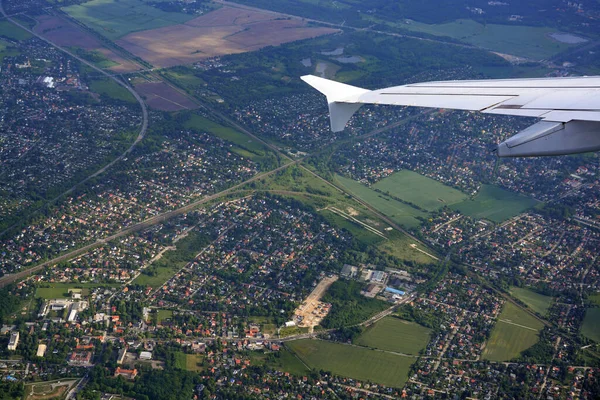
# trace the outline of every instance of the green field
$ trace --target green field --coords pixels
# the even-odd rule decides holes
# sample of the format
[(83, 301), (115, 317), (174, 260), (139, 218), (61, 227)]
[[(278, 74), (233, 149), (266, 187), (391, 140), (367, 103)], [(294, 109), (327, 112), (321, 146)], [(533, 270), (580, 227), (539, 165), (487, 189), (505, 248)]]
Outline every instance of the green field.
[(408, 378), (409, 368), (415, 360), (413, 357), (406, 357), (364, 348), (319, 340), (306, 339), (289, 342), (285, 344), (312, 369), (329, 371), (337, 375), (364, 381), (369, 381), (392, 387), (402, 387)]
[(126, 89), (111, 79), (105, 78), (100, 79), (95, 79), (90, 81), (89, 86), (90, 90), (99, 94), (107, 96), (116, 100), (124, 101), (134, 103), (137, 101), (132, 94)]
[(4, 37), (18, 41), (25, 40), (31, 38), (32, 36), (31, 34), (8, 21), (4, 20), (5, 21), (0, 21), (0, 37)]
[[(378, 246), (381, 250), (402, 260), (414, 261), (423, 264), (429, 264), (436, 263), (439, 261), (430, 256), (438, 257), (436, 252), (416, 241), (402, 232), (395, 230), (386, 232), (389, 239), (388, 241), (381, 242)], [(416, 248), (411, 246), (416, 244)]]
[(160, 309), (161, 310), (158, 310), (156, 317), (156, 319), (159, 324), (163, 322), (164, 321), (171, 319), (173, 315), (173, 311)]
[(598, 306), (600, 306), (600, 293), (596, 293), (598, 294), (591, 295), (589, 298), (592, 302)]
[(158, 263), (152, 275), (141, 273), (132, 283), (151, 287), (155, 289), (161, 286), (175, 274), (181, 268), (186, 265), (186, 261), (181, 263), (166, 265), (162, 263)]
[(414, 21), (393, 24), (397, 27), (417, 32), (421, 32), (438, 36), (446, 36), (497, 52), (539, 60), (547, 58), (567, 49), (569, 45), (554, 40), (547, 35), (556, 31), (555, 29), (540, 27), (507, 25), (491, 24), (481, 24), (472, 20), (460, 19), (449, 23), (430, 25)]
[(510, 290), (510, 294), (526, 304), (530, 308), (541, 315), (545, 315), (547, 312), (553, 300), (553, 298), (549, 296), (542, 295), (533, 291), (529, 289), (516, 287), (512, 287)]
[(175, 352), (175, 368), (188, 371), (197, 372), (201, 371), (202, 367), (199, 365), (202, 361), (202, 356), (195, 354), (186, 354), (182, 352)]
[(82, 289), (82, 296), (87, 296), (89, 293), (89, 289), (101, 287), (120, 287), (120, 284), (105, 284), (83, 283), (72, 282), (70, 283), (55, 283), (43, 284), (48, 287), (36, 287), (35, 297), (39, 298), (50, 299), (63, 298), (67, 298), (71, 296), (68, 293), (68, 289)]
[(416, 228), (420, 226), (420, 222), (417, 217), (425, 218), (429, 217), (427, 213), (393, 199), (383, 194), (381, 194), (355, 180), (338, 175), (335, 178), (336, 183), (342, 186), (356, 197), (367, 203), (377, 210), (391, 219), (395, 222), (407, 228)]
[(478, 193), (473, 200), (466, 200), (450, 207), (468, 216), (478, 219), (487, 219), (493, 222), (499, 223), (513, 217), (538, 204), (538, 201), (525, 196), (513, 193), (496, 186), (488, 185), (483, 185)]
[(586, 311), (585, 316), (581, 330), (582, 335), (597, 342), (600, 342), (600, 308), (590, 308)]
[(170, 13), (162, 11), (139, 0), (94, 0), (78, 5), (72, 5), (61, 9), (66, 13), (108, 38), (114, 40), (133, 32), (159, 28), (186, 22), (196, 16), (180, 13)]
[(230, 142), (237, 146), (233, 148), (233, 151), (245, 157), (258, 161), (266, 156), (268, 152), (268, 150), (263, 144), (239, 131), (222, 125), (198, 115), (192, 114), (189, 119), (185, 122), (185, 127), (189, 129), (195, 129), (201, 131), (208, 132), (214, 135)]
[(483, 359), (494, 361), (507, 361), (517, 357), (525, 350), (537, 343), (539, 339), (538, 335), (543, 326), (542, 322), (536, 319), (510, 302), (506, 302), (495, 326), (492, 331), (483, 354)]
[(300, 359), (284, 347), (282, 347), (279, 352), (268, 354), (256, 352), (251, 352), (250, 355), (251, 365), (266, 365), (276, 370), (290, 373), (299, 376), (306, 376), (310, 371), (302, 362)]
[(450, 205), (461, 202), (467, 199), (467, 195), (451, 187), (412, 171), (406, 170), (402, 170), (376, 183), (373, 188), (406, 202), (412, 203), (426, 210), (431, 211), (437, 210), (446, 205)]
[(414, 355), (418, 355), (420, 351), (426, 347), (429, 341), (431, 330), (413, 322), (406, 321), (393, 317), (386, 317), (370, 327), (357, 338), (355, 344), (372, 348)]

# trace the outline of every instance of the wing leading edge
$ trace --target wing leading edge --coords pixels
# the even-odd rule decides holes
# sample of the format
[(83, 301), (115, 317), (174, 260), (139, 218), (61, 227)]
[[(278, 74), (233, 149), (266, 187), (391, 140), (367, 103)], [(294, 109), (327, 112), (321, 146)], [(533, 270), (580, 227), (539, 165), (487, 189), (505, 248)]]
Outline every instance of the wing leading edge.
[(386, 88), (371, 91), (313, 76), (308, 75), (300, 78), (327, 96), (330, 114), (331, 127), (334, 132), (341, 131), (352, 116), (363, 104), (377, 104), (441, 108), (475, 111), (492, 114), (542, 118), (539, 122), (500, 144), (496, 150), (499, 157), (514, 157), (569, 154), (600, 150), (600, 77), (520, 79), (457, 81), (426, 82)]

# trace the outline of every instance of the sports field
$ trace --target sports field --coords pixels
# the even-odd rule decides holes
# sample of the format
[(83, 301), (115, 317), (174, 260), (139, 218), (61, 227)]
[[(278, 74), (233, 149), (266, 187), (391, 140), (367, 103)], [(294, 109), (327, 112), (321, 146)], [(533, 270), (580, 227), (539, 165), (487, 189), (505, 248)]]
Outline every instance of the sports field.
[(364, 348), (319, 340), (305, 339), (286, 343), (286, 345), (314, 370), (325, 370), (337, 375), (360, 380), (366, 380), (392, 387), (402, 387), (407, 379), (410, 366), (416, 359), (412, 357), (406, 357)]
[(407, 228), (416, 228), (420, 226), (420, 222), (417, 217), (425, 218), (429, 217), (427, 213), (393, 199), (383, 194), (381, 194), (355, 180), (338, 175), (335, 178), (336, 183), (342, 186), (358, 198), (367, 203), (383, 214), (390, 218), (395, 222)]
[(415, 204), (420, 207), (429, 211), (434, 211), (446, 206), (461, 202), (467, 199), (467, 195), (451, 187), (412, 171), (406, 170), (397, 172), (375, 184), (372, 187), (401, 200)]
[(186, 354), (182, 352), (175, 352), (175, 368), (188, 371), (197, 372), (202, 370), (202, 367), (199, 365), (202, 361), (202, 356), (195, 354)]
[(519, 356), (519, 354), (539, 341), (538, 335), (543, 326), (542, 322), (539, 321), (510, 302), (506, 302), (496, 324), (486, 345), (483, 355), (483, 359), (494, 361), (508, 361)]
[(416, 323), (402, 320), (394, 317), (386, 317), (370, 327), (358, 337), (354, 344), (367, 347), (396, 352), (414, 355), (418, 355), (420, 351), (426, 347), (430, 337), (430, 329), (424, 327)]
[(153, 29), (183, 23), (189, 21), (195, 16), (182, 13), (170, 12), (165, 12), (155, 7), (149, 6), (145, 2), (138, 0), (93, 0), (79, 5), (73, 5), (62, 8), (66, 13), (103, 35), (113, 40), (119, 38), (132, 32)]
[(487, 219), (493, 222), (499, 223), (515, 216), (536, 205), (539, 201), (517, 194), (513, 193), (499, 187), (491, 185), (483, 185), (479, 192), (473, 200), (468, 200), (452, 205), (451, 208), (459, 211), (468, 216), (479, 219)]
[(582, 335), (597, 342), (600, 342), (600, 308), (589, 308), (586, 312), (585, 316), (581, 330)]
[(545, 315), (547, 312), (553, 300), (553, 298), (549, 296), (542, 295), (533, 291), (529, 289), (516, 287), (512, 287), (509, 293), (526, 304), (530, 308), (541, 315)]

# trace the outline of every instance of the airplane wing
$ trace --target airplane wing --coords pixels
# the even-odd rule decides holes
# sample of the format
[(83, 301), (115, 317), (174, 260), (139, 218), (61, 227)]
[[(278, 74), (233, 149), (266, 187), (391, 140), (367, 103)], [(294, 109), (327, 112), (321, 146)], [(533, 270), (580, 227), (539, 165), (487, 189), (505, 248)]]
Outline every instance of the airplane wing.
[(370, 91), (307, 74), (300, 78), (327, 96), (332, 132), (342, 131), (352, 115), (364, 104), (378, 104), (441, 108), (476, 111), (489, 114), (510, 115), (541, 118), (540, 121), (497, 146), (497, 155), (501, 157), (515, 157), (570, 154), (600, 150), (600, 76), (590, 77), (449, 81), (418, 83)]

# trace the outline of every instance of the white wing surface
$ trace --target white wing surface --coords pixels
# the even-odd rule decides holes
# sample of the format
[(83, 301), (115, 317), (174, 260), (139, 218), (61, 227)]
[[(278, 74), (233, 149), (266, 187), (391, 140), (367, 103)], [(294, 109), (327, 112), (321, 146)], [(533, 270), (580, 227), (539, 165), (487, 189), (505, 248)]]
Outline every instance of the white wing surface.
[(350, 118), (362, 104), (375, 104), (443, 108), (476, 111), (486, 113), (541, 118), (539, 122), (499, 145), (496, 153), (502, 157), (509, 157), (568, 154), (600, 150), (600, 77), (585, 77), (521, 79), (456, 81), (442, 81), (410, 84), (371, 91), (309, 75), (301, 79), (326, 95), (329, 105), (332, 131), (342, 131)]

